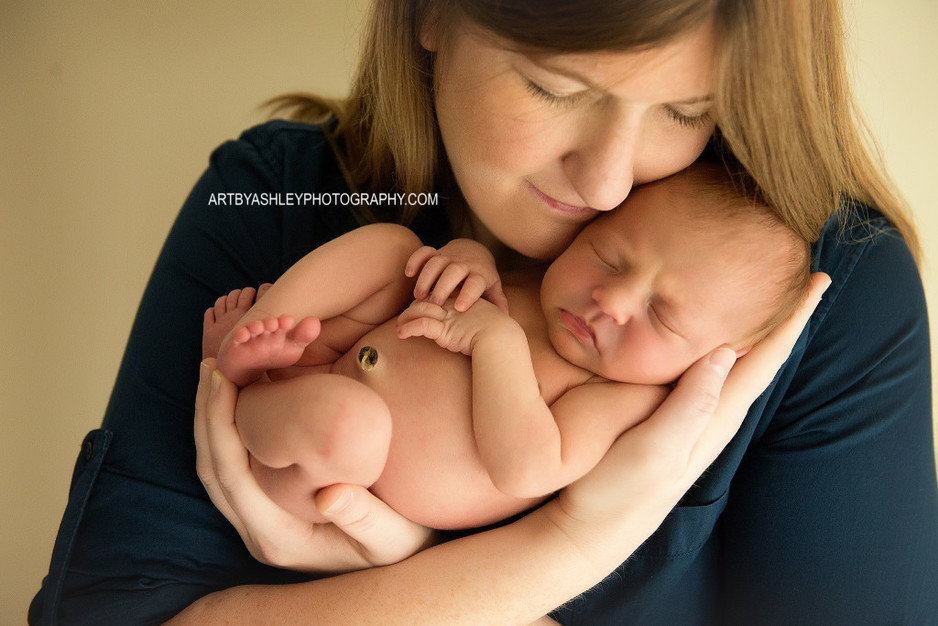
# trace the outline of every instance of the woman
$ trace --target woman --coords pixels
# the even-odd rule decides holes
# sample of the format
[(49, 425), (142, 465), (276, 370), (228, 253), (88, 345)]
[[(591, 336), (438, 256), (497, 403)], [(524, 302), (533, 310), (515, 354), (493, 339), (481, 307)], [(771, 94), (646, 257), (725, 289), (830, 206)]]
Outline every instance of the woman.
[[(32, 620), (140, 622), (165, 619), (204, 595), (180, 619), (368, 621), (530, 622), (616, 572), (613, 577), (553, 614), (560, 622), (919, 621), (938, 612), (929, 590), (938, 585), (938, 506), (931, 446), (927, 327), (913, 229), (859, 139), (845, 84), (838, 12), (831, 2), (775, 1), (649, 2), (415, 2), (377, 2), (354, 93), (325, 127), (272, 122), (219, 149), (181, 212), (150, 281), (102, 430), (88, 435), (46, 583), (31, 610)], [(311, 571), (340, 571), (396, 561), (426, 543), (428, 537), (357, 490), (340, 486), (319, 495), (319, 505), (339, 526), (318, 537), (263, 501), (243, 471), (244, 454), (230, 420), (236, 391), (205, 366), (198, 396), (196, 436), (204, 485), (238, 532), (210, 504), (194, 473), (195, 453), (188, 439), (200, 313), (220, 291), (273, 279), (307, 250), (365, 220), (392, 219), (407, 222), (427, 241), (467, 233), (492, 248), (503, 267), (557, 254), (586, 220), (619, 204), (633, 186), (680, 170), (698, 157), (708, 143), (720, 156), (737, 160), (753, 175), (768, 202), (815, 247), (816, 268), (831, 275), (834, 284), (773, 381), (804, 319), (797, 318), (735, 365), (719, 391), (732, 360), (721, 350), (691, 369), (656, 415), (621, 438), (596, 470), (539, 510), (501, 528), (436, 545), (394, 565), (318, 580), (256, 564), (241, 542), (267, 563)], [(438, 192), (446, 207), (217, 207), (222, 192), (346, 192)], [(287, 582), (297, 585), (251, 586), (205, 595), (235, 585)]]

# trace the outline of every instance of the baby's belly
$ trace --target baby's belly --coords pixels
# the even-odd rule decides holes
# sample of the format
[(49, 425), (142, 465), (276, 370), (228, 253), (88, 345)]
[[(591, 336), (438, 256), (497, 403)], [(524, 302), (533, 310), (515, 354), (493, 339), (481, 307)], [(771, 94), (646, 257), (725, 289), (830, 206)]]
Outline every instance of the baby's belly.
[[(383, 473), (371, 490), (405, 517), (426, 526), (443, 529), (466, 528), (485, 525), (530, 508), (538, 501), (506, 496), (494, 487), (480, 459), (472, 430), (471, 407), (471, 365), (468, 357), (448, 352), (425, 338), (398, 339), (393, 319), (369, 333), (335, 364), (333, 371), (352, 377), (373, 389), (387, 402), (392, 414), (392, 436), (388, 460)], [(366, 362), (365, 369), (358, 363), (361, 352)]]

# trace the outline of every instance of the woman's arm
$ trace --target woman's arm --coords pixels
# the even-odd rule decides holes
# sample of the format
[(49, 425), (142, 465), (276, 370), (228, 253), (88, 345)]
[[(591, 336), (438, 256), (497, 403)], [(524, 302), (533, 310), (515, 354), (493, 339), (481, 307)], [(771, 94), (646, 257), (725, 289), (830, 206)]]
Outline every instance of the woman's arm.
[[(733, 366), (733, 352), (719, 349), (690, 368), (654, 415), (622, 435), (594, 470), (537, 510), (512, 524), (430, 548), (397, 564), (292, 586), (243, 586), (207, 596), (179, 615), (177, 623), (203, 623), (208, 619), (254, 620), (337, 623), (344, 621), (394, 623), (477, 623), (485, 618), (503, 623), (528, 623), (600, 581), (650, 535), (683, 494), (732, 437), (754, 398), (768, 385), (790, 351), (827, 284), (826, 277), (815, 276), (810, 293), (795, 315)], [(232, 459), (237, 467), (245, 451), (227, 450), (234, 458), (204, 458), (213, 454), (211, 438), (230, 435), (235, 389), (216, 377), (218, 387), (196, 407), (197, 446), (206, 486), (216, 502), (227, 502), (230, 516), (252, 510), (257, 493), (242, 488), (249, 476), (228, 473)], [(355, 526), (353, 532), (377, 545), (393, 537), (369, 525)], [(285, 532), (275, 526), (248, 531), (254, 541), (271, 541)], [(346, 492), (365, 499), (355, 518), (369, 520), (374, 502), (361, 489)], [(342, 528), (350, 520), (334, 518)]]

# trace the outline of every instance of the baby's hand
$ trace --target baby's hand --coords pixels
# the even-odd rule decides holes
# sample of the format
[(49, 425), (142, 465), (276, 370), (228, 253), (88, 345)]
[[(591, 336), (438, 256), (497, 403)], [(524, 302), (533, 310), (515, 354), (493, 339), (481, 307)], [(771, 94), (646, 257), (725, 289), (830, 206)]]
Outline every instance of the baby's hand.
[(455, 311), (464, 312), (481, 297), (494, 304), (504, 312), (508, 313), (508, 305), (491, 252), (479, 243), (468, 239), (455, 239), (438, 250), (428, 246), (422, 247), (412, 254), (405, 267), (405, 275), (409, 277), (418, 276), (414, 292), (416, 300), (426, 300), (441, 307), (459, 288), (454, 304)]
[(465, 312), (456, 311), (454, 300), (449, 300), (441, 306), (432, 303), (427, 300), (416, 300), (399, 316), (397, 326), (398, 336), (403, 339), (416, 336), (421, 336), (432, 340), (445, 349), (471, 356), (474, 344), (483, 333), (492, 332), (502, 323), (517, 325), (508, 315), (493, 304), (486, 301), (478, 302)]

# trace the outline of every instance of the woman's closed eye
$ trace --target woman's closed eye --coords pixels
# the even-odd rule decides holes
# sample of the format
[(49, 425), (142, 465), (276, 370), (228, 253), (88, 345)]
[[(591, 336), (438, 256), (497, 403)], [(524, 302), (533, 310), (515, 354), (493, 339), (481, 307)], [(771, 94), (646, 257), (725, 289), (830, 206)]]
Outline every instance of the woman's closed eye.
[(711, 120), (711, 116), (709, 111), (705, 111), (700, 113), (686, 113), (671, 105), (665, 105), (664, 109), (670, 119), (683, 127), (693, 129), (699, 128), (709, 124)]
[(524, 81), (526, 89), (537, 98), (552, 106), (571, 106), (583, 100), (588, 91), (578, 91), (570, 93), (557, 93), (530, 79), (525, 76)]

